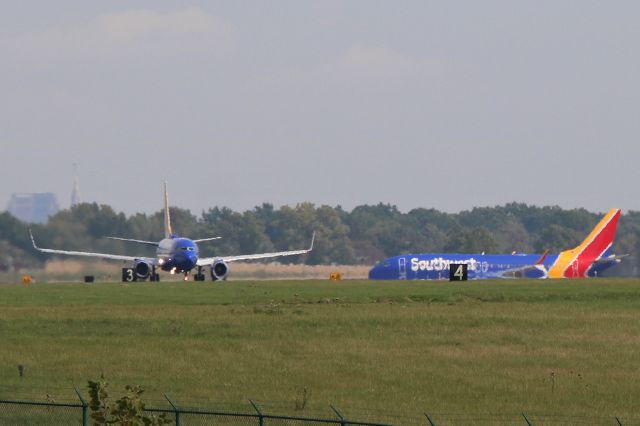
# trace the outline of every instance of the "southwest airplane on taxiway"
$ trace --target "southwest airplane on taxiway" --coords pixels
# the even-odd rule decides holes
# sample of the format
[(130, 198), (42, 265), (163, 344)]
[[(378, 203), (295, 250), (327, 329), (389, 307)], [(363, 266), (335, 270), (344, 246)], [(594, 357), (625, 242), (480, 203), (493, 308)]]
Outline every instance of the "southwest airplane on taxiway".
[(558, 254), (521, 254), (517, 253), (509, 255), (463, 254), (433, 254), (429, 253), (400, 255), (386, 259), (376, 264), (369, 272), (369, 279), (382, 280), (415, 280), (449, 279), (449, 264), (467, 264), (468, 279), (503, 278), (571, 278), (596, 277), (604, 270), (620, 262), (622, 256), (617, 256), (610, 253), (621, 209), (611, 209), (581, 244), (574, 249), (563, 251)]
[[(155, 281), (159, 279), (156, 269), (166, 271), (172, 274), (183, 273), (185, 282), (194, 268), (197, 272), (194, 276), (195, 281), (204, 281), (205, 277), (202, 268), (209, 267), (212, 280), (225, 280), (229, 272), (228, 262), (269, 258), (304, 254), (312, 252), (315, 233), (311, 240), (309, 249), (242, 255), (211, 257), (199, 258), (198, 242), (213, 240), (221, 238), (217, 237), (198, 239), (181, 238), (172, 232), (168, 202), (167, 186), (165, 182), (164, 189), (164, 224), (165, 238), (158, 242), (146, 241), (116, 237), (107, 237), (112, 239), (149, 245), (157, 247), (156, 257), (143, 257), (98, 253), (59, 250), (40, 248), (36, 244), (30, 230), (31, 241), (35, 249), (47, 253), (75, 256), (93, 257), (111, 260), (131, 261), (133, 266), (130, 270), (130, 274), (135, 274), (135, 279), (144, 280), (150, 277)], [(124, 281), (134, 281), (134, 276), (126, 277), (122, 276)]]

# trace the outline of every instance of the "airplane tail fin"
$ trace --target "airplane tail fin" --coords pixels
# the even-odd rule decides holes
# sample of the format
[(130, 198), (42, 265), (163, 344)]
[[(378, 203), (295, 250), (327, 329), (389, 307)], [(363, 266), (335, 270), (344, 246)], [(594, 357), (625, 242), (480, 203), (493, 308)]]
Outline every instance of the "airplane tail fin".
[(165, 180), (164, 187), (164, 238), (171, 238), (172, 234), (173, 234), (171, 226), (170, 213), (169, 209), (168, 194), (167, 187), (167, 183)]
[(573, 249), (561, 252), (556, 261), (549, 271), (549, 277), (554, 278), (562, 278), (585, 277), (589, 269), (594, 262), (602, 257), (610, 249), (614, 239), (618, 221), (621, 213), (620, 209), (611, 209), (596, 226), (582, 243)]

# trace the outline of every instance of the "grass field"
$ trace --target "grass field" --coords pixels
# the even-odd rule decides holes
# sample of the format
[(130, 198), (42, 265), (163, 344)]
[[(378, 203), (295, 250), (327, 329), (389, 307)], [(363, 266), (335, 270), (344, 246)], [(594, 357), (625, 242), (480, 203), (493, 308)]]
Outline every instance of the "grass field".
[[(640, 280), (599, 279), (580, 281), (482, 281), (454, 285), (447, 282), (287, 281), (231, 281), (223, 283), (95, 284), (64, 284), (0, 285), (0, 398), (44, 399), (47, 394), (60, 400), (73, 397), (73, 386), (86, 393), (86, 381), (104, 374), (115, 390), (125, 384), (141, 384), (146, 388), (148, 401), (155, 402), (166, 392), (184, 406), (233, 407), (252, 399), (298, 416), (332, 403), (354, 418), (368, 409), (375, 413), (401, 413), (400, 424), (424, 423), (424, 412), (440, 414), (516, 413), (640, 419)], [(18, 365), (24, 365), (24, 377), (18, 375)], [(299, 410), (305, 397), (308, 407)]]

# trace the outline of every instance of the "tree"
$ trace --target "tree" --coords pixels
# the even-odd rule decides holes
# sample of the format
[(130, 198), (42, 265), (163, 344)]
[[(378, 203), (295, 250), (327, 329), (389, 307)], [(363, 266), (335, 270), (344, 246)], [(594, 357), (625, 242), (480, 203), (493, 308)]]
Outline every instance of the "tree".
[(505, 221), (505, 222), (499, 225), (494, 233), (499, 252), (508, 253), (515, 251), (522, 253), (530, 253), (533, 249), (530, 236), (526, 229), (518, 219), (510, 215)]
[(91, 411), (90, 417), (94, 420), (94, 425), (145, 426), (152, 426), (169, 424), (173, 423), (165, 413), (157, 416), (145, 413), (145, 405), (141, 398), (144, 391), (141, 386), (125, 386), (125, 394), (114, 402), (109, 395), (108, 389), (109, 385), (103, 376), (97, 381), (88, 381), (90, 398), (89, 407)]
[[(315, 210), (314, 229), (316, 233), (317, 242), (315, 247), (308, 257), (307, 263), (312, 264), (326, 264), (330, 263), (347, 264), (352, 264), (355, 260), (355, 252), (349, 238), (349, 228), (342, 220), (339, 209), (324, 205)], [(305, 236), (309, 236), (308, 232)]]
[(553, 253), (557, 253), (577, 246), (585, 235), (574, 230), (566, 228), (556, 224), (549, 224), (540, 232), (534, 244), (536, 251), (540, 253), (546, 250), (549, 250)]
[(341, 221), (338, 213), (332, 207), (324, 206), (316, 209), (313, 203), (300, 203), (293, 208), (285, 206), (278, 210), (272, 223), (274, 227), (279, 230), (276, 234), (278, 238), (272, 242), (277, 250), (289, 250), (303, 248), (309, 245), (309, 239), (313, 232), (316, 231), (316, 243), (312, 252), (308, 255), (282, 258), (280, 262), (294, 263), (305, 261), (310, 264), (330, 263), (334, 262), (345, 263), (345, 259), (353, 260), (353, 253), (348, 237), (348, 227)]
[(203, 213), (202, 218), (202, 230), (203, 234), (214, 236), (221, 236), (223, 239), (214, 241), (210, 244), (215, 245), (216, 252), (226, 254), (246, 254), (273, 251), (273, 245), (265, 233), (264, 224), (259, 220), (253, 212), (248, 211), (243, 214), (237, 213), (226, 207), (220, 208), (216, 207)]
[(455, 230), (448, 234), (448, 239), (445, 248), (445, 250), (452, 252), (465, 253), (495, 253), (497, 249), (497, 245), (490, 232), (483, 226), (471, 228), (462, 228)]

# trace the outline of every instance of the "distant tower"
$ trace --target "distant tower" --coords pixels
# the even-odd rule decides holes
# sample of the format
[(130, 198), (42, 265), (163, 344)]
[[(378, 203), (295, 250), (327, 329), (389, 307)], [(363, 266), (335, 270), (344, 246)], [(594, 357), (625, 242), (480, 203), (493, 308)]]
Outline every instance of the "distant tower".
[(77, 206), (77, 205), (81, 203), (81, 200), (79, 186), (77, 168), (77, 166), (74, 162), (73, 166), (74, 168), (74, 184), (73, 189), (71, 195), (71, 207)]

